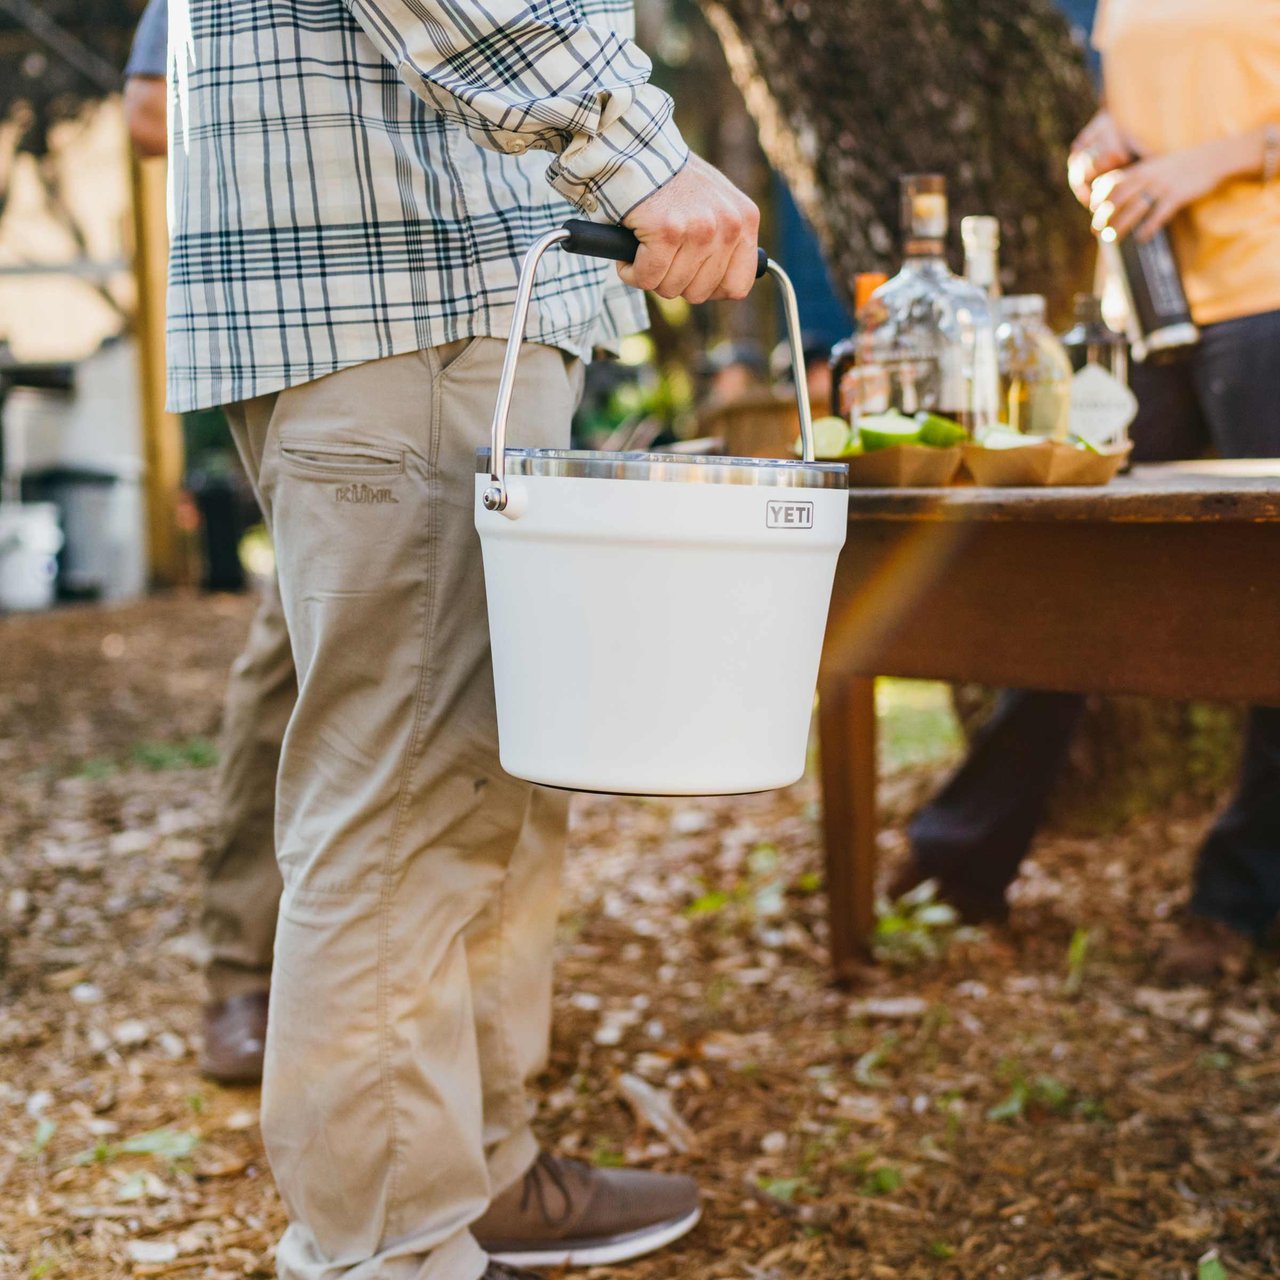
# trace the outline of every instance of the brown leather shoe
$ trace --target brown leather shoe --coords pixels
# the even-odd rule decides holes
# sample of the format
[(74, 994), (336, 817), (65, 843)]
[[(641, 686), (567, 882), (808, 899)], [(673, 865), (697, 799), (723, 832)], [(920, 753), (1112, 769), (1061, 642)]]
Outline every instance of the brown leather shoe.
[(499, 1262), (521, 1266), (603, 1266), (629, 1260), (665, 1246), (690, 1231), (700, 1218), (700, 1199), (696, 1183), (688, 1177), (625, 1169), (598, 1169), (575, 1161), (560, 1159), (542, 1152), (523, 1180), (496, 1198), (485, 1215), (471, 1227), (478, 1244)]
[(204, 1012), (204, 1038), (199, 1067), (205, 1076), (225, 1084), (253, 1084), (262, 1080), (268, 1009), (267, 991), (234, 996), (222, 1001), (207, 1003)]
[(1224, 977), (1241, 977), (1249, 968), (1253, 947), (1250, 939), (1224, 923), (1215, 919), (1187, 913), (1182, 918), (1178, 933), (1162, 950), (1156, 962), (1155, 974), (1158, 981), (1169, 986), (1194, 985), (1208, 985)]
[(886, 895), (891, 903), (895, 903), (931, 878), (938, 881), (938, 899), (952, 906), (965, 925), (1002, 924), (1009, 919), (1009, 906), (1003, 894), (997, 895), (964, 883), (962, 880), (929, 876), (913, 858), (909, 858), (898, 870), (887, 887)]

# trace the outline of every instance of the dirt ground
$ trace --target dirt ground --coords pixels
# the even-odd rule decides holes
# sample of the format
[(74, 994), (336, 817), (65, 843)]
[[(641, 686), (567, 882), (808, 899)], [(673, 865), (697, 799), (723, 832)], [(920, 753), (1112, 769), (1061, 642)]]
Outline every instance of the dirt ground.
[[(705, 1221), (677, 1248), (630, 1266), (592, 1273), (627, 1280), (980, 1280), (1237, 1279), (1280, 1276), (1280, 984), (1273, 973), (1219, 990), (1160, 991), (1149, 985), (1149, 963), (1171, 925), (1207, 815), (1151, 818), (1106, 841), (1046, 838), (1019, 886), (1011, 930), (976, 936), (956, 931), (927, 904), (884, 921), (881, 964), (857, 991), (837, 991), (827, 982), (815, 788), (810, 782), (782, 794), (722, 801), (576, 800), (550, 1068), (537, 1087), (540, 1133), (555, 1150), (600, 1163), (688, 1169), (706, 1189)], [(212, 828), (213, 749), (226, 670), (247, 628), (250, 600), (181, 598), (0, 622), (0, 915), (9, 955), (0, 983), (0, 1277), (231, 1277), (273, 1274), (272, 1247), (284, 1221), (260, 1142), (257, 1090), (216, 1088), (197, 1073), (199, 860)], [(884, 783), (893, 822), (881, 838), (888, 858), (902, 851), (901, 816), (933, 778), (928, 768), (896, 773)]]

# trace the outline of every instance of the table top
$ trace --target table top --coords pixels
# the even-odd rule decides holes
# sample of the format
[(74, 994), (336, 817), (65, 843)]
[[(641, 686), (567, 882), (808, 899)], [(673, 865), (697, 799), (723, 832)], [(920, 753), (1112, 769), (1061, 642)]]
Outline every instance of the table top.
[(1169, 463), (1134, 467), (1131, 473), (1099, 487), (984, 488), (964, 486), (941, 489), (850, 489), (849, 520), (958, 521), (1055, 521), (1177, 523), (1280, 523), (1280, 459), (1243, 459)]

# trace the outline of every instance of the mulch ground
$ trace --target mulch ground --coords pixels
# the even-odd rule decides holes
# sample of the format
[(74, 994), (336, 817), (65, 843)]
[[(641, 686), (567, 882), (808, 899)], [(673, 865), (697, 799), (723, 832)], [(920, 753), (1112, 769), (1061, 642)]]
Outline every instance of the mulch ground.
[[(1150, 960), (1169, 931), (1207, 815), (1151, 818), (1106, 841), (1046, 837), (1019, 886), (1011, 928), (978, 936), (955, 930), (927, 903), (885, 923), (883, 963), (855, 991), (834, 990), (825, 969), (817, 790), (810, 782), (781, 794), (723, 801), (576, 800), (560, 951), (553, 1061), (537, 1088), (540, 1133), (553, 1149), (590, 1161), (693, 1171), (706, 1189), (705, 1221), (672, 1251), (596, 1275), (631, 1280), (789, 1280), (795, 1278), (1232, 1280), (1280, 1275), (1280, 985), (1273, 973), (1215, 990), (1162, 991), (1149, 984)], [(250, 601), (172, 597), (116, 610), (88, 608), (0, 623), (0, 917), (9, 952), (0, 983), (0, 1277), (67, 1278), (268, 1276), (283, 1216), (260, 1145), (257, 1090), (216, 1088), (198, 1075), (199, 862), (213, 822), (210, 766), (226, 670), (247, 629)], [(904, 809), (934, 778), (920, 772), (886, 782), (893, 822), (881, 838), (888, 858), (901, 851)]]

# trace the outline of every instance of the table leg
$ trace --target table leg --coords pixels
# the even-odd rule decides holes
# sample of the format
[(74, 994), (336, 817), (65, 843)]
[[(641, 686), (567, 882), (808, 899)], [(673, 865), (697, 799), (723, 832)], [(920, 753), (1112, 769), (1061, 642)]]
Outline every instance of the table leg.
[(832, 960), (837, 980), (852, 978), (869, 956), (869, 941), (874, 922), (874, 886), (877, 856), (876, 765), (876, 732), (874, 679), (825, 671), (819, 683), (819, 718), (826, 868)]

